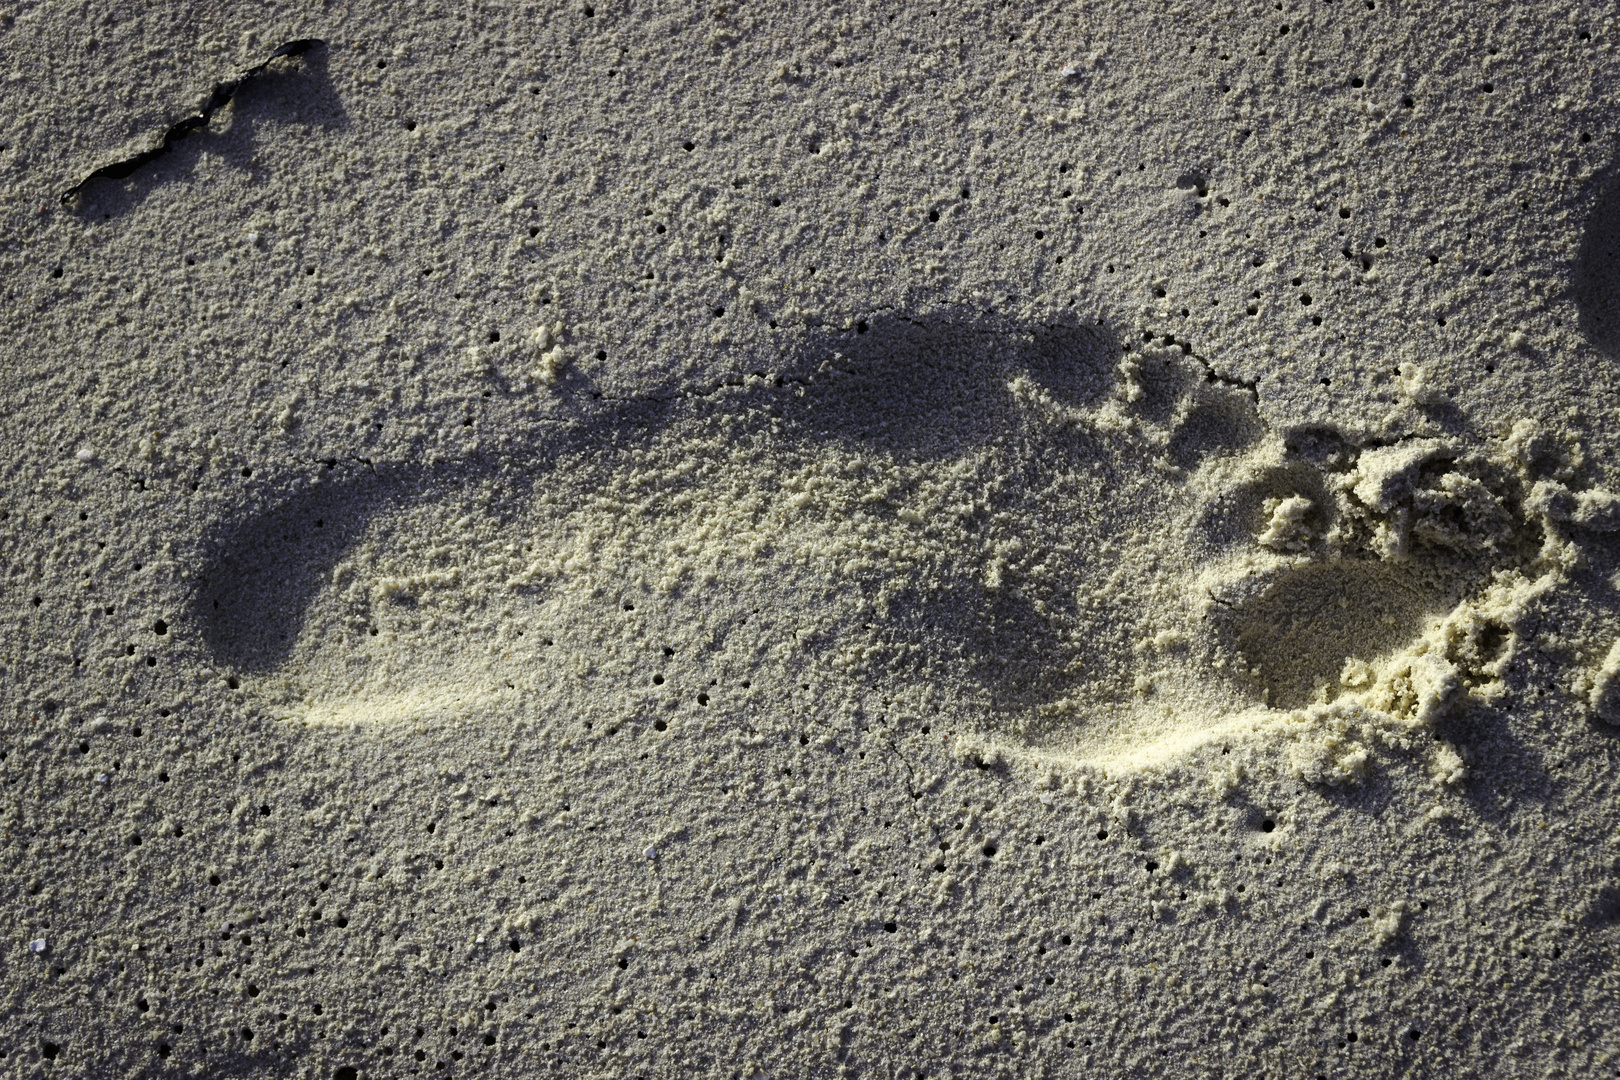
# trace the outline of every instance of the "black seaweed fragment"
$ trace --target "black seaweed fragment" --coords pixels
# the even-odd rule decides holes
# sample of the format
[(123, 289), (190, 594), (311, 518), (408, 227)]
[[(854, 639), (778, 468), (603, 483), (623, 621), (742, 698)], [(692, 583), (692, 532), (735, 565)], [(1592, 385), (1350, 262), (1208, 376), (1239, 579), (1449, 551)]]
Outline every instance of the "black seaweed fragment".
[(159, 144), (132, 157), (96, 169), (61, 195), (61, 203), (67, 204), (87, 185), (98, 178), (125, 179), (141, 167), (170, 152), (176, 143), (194, 131), (206, 127), (216, 112), (227, 104), (241, 88), (262, 74), (272, 61), (282, 57), (300, 56), (325, 43), (319, 39), (298, 39), (286, 43), (274, 50), (266, 60), (235, 78), (218, 84), (199, 112), (176, 123), (166, 130)]

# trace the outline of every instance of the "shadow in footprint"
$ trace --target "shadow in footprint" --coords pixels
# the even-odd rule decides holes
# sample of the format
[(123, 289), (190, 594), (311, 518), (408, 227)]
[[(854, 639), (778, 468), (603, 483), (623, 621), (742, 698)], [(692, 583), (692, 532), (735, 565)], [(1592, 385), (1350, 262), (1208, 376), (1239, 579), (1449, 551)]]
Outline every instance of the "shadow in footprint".
[(214, 555), (205, 563), (193, 601), (194, 613), (202, 638), (214, 656), (232, 670), (248, 675), (273, 670), (289, 656), (303, 623), (303, 612), (330, 576), (331, 568), (356, 540), (373, 514), (399, 497), (400, 480), (346, 464), (343, 476), (322, 482), (263, 513), (251, 515), (221, 531), (213, 541)]
[[(379, 515), (441, 501), (476, 484), (489, 490), (478, 498), (522, 509), (562, 457), (575, 463), (566, 483), (582, 500), (629, 468), (628, 450), (661, 441), (665, 451), (722, 465), (726, 444), (754, 438), (769, 447), (757, 485), (768, 493), (776, 482), (771, 467), (793, 455), (837, 471), (824, 448), (838, 447), (889, 476), (974, 454), (980, 504), (957, 536), (933, 544), (961, 548), (915, 580), (886, 566), (851, 573), (847, 584), (863, 595), (888, 587), (881, 624), (859, 630), (891, 669), (946, 669), (985, 688), (996, 702), (1028, 702), (1043, 692), (1043, 674), (1068, 662), (1060, 622), (1066, 600), (1059, 595), (1038, 603), (1015, 587), (987, 588), (976, 547), (979, 520), (1009, 514), (1033, 520), (1031, 501), (1040, 497), (1041, 473), (1055, 450), (1103, 457), (1081, 434), (1027, 431), (1008, 381), (1026, 377), (1057, 401), (1078, 406), (1098, 402), (1112, 387), (1118, 348), (1103, 328), (1081, 324), (1030, 329), (946, 311), (923, 317), (875, 317), (862, 331), (816, 337), (794, 348), (777, 380), (758, 380), (717, 395), (631, 402), (597, 419), (538, 431), (516, 452), (432, 468), (399, 464), (323, 477), (265, 509), (224, 523), (207, 540), (193, 611), (205, 643), (222, 665), (242, 674), (271, 673), (290, 663), (313, 602), (332, 582), (334, 570)], [(723, 497), (701, 468), (654, 493), (666, 503), (696, 506)], [(935, 523), (901, 521), (898, 507), (879, 501), (860, 510), (901, 542)]]
[(826, 442), (907, 462), (959, 461), (973, 452), (985, 452), (977, 513), (962, 523), (957, 556), (923, 579), (904, 581), (887, 608), (884, 626), (873, 629), (891, 670), (947, 667), (954, 677), (978, 685), (994, 707), (1028, 707), (1055, 695), (1053, 681), (1076, 659), (1063, 631), (1074, 604), (1069, 595), (1029, 596), (1015, 586), (987, 588), (977, 532), (989, 519), (1013, 517), (1026, 524), (1030, 543), (1056, 545), (1060, 538), (1040, 534), (1054, 522), (1053, 506), (1039, 504), (1049, 475), (1083, 459), (1100, 465), (1109, 455), (1083, 432), (1032, 429), (1009, 384), (1022, 377), (1062, 407), (1092, 408), (1117, 387), (1118, 340), (1100, 322), (1026, 327), (970, 312), (944, 310), (921, 316), (879, 316), (852, 334), (831, 336), (805, 345), (787, 375), (804, 386), (803, 396), (781, 403), (780, 414), (789, 431), (808, 443)]
[(1236, 648), (1274, 708), (1297, 708), (1312, 701), (1323, 686), (1329, 698), (1336, 696), (1343, 667), (1349, 658), (1368, 660), (1395, 651), (1418, 636), (1426, 616), (1443, 613), (1455, 602), (1442, 582), (1427, 582), (1421, 570), (1409, 564), (1344, 559), (1308, 564), (1286, 571), (1261, 594), (1234, 607), (1232, 617)]
[(623, 408), (548, 434), (516, 461), (474, 459), (433, 466), (398, 464), (380, 466), (335, 462), (295, 492), (260, 511), (222, 522), (201, 544), (203, 566), (192, 601), (193, 616), (203, 641), (217, 660), (240, 674), (261, 674), (275, 670), (288, 660), (303, 628), (310, 604), (330, 582), (333, 568), (360, 538), (375, 517), (484, 481), (496, 481), (505, 498), (521, 503), (534, 484), (543, 482), (559, 455), (571, 449), (621, 446), (644, 438), (662, 424), (665, 407), (657, 402), (634, 402)]
[(1251, 402), (1247, 398), (1233, 398), (1208, 402), (1195, 406), (1181, 422), (1169, 441), (1167, 452), (1172, 463), (1190, 472), (1211, 455), (1238, 450), (1256, 443), (1263, 434), (1263, 426)]
[(1596, 346), (1612, 356), (1620, 357), (1620, 158), (1603, 170), (1593, 185), (1593, 194), (1573, 272), (1573, 293), (1578, 310), (1580, 329)]
[(947, 310), (923, 316), (881, 316), (860, 324), (855, 332), (818, 338), (801, 347), (785, 373), (808, 390), (803, 397), (784, 406), (784, 418), (805, 437), (833, 439), (914, 458), (936, 458), (957, 455), (1011, 434), (1011, 401), (1007, 380), (1025, 374), (1055, 398), (1074, 407), (1092, 405), (1112, 388), (1119, 345), (1103, 327), (1078, 324), (1024, 328), (974, 313)]

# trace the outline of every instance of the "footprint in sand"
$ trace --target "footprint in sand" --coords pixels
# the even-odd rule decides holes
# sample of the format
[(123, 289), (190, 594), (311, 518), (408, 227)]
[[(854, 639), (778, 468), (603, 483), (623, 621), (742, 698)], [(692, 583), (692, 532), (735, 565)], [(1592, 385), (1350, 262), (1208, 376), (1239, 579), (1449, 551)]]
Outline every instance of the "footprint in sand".
[(1544, 536), (1525, 503), (1529, 474), (1507, 451), (1414, 438), (1384, 446), (1327, 429), (1275, 432), (1262, 422), (1252, 393), (1178, 350), (1125, 349), (1099, 326), (1021, 328), (948, 314), (884, 319), (801, 351), (779, 371), (750, 373), (705, 395), (630, 403), (483, 460), (322, 471), (268, 509), (223, 522), (203, 542), (193, 619), (221, 669), (272, 708), (316, 722), (435, 723), (512, 712), (564, 715), (616, 694), (627, 722), (666, 723), (679, 708), (721, 708), (728, 689), (752, 680), (801, 688), (829, 677), (915, 690), (996, 737), (1086, 759), (1205, 739), (1238, 718), (1306, 708), (1353, 694), (1395, 714), (1493, 683), (1510, 644), (1510, 625), (1489, 615), (1458, 622), (1459, 606), (1535, 563)]

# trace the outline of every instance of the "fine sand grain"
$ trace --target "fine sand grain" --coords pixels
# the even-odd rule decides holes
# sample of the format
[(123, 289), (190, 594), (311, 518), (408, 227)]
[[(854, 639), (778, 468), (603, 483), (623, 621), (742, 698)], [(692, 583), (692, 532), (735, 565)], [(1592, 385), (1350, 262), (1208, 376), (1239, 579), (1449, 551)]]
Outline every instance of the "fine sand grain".
[(1612, 1077), (1619, 1075), (1620, 838), (1620, 63), (1612, 5), (1290, 0), (1247, 5), (655, 6), (609, 3), (225, 8), (26, 4), (0, 10), (0, 282), (4, 287), (0, 872), (0, 1076), (49, 1077)]

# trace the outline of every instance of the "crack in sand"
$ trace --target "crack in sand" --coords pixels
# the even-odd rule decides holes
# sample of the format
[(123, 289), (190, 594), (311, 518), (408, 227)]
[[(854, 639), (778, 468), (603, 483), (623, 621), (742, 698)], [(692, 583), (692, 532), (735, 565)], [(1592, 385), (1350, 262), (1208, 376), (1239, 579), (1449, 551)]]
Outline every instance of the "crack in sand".
[(214, 115), (234, 98), (237, 92), (262, 75), (272, 62), (283, 57), (298, 57), (325, 43), (318, 39), (297, 39), (281, 45), (262, 62), (234, 78), (216, 84), (212, 92), (198, 112), (171, 125), (164, 131), (158, 144), (131, 157), (97, 168), (61, 194), (60, 203), (67, 204), (93, 181), (99, 179), (126, 179), (144, 166), (170, 153), (178, 142), (194, 132), (207, 127)]

